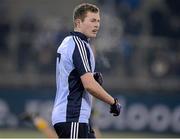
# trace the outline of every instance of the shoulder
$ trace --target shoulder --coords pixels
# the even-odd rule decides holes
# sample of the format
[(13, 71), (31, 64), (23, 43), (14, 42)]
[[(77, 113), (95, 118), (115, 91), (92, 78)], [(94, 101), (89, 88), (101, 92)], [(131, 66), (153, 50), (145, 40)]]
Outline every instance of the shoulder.
[(80, 38), (77, 36), (72, 36), (73, 39), (76, 45), (84, 45), (84, 41)]
[(63, 41), (61, 45), (63, 46), (74, 45), (74, 43), (73, 36), (67, 36)]
[(80, 50), (88, 51), (88, 48), (86, 42), (77, 36), (73, 36), (73, 39), (75, 44), (76, 50), (77, 48), (80, 52)]
[(69, 36), (65, 37), (65, 38), (62, 42), (58, 48), (58, 51), (68, 49), (72, 49), (75, 45), (74, 41), (72, 36)]

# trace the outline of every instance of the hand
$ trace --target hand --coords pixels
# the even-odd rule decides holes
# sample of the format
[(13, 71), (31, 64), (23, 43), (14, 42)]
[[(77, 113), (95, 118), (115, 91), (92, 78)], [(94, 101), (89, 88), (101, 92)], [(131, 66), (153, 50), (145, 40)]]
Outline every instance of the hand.
[(113, 99), (115, 100), (114, 105), (113, 103), (110, 107), (110, 113), (113, 113), (113, 116), (119, 116), (121, 111), (121, 107), (122, 107), (118, 101), (118, 99), (117, 98)]
[(101, 73), (99, 72), (94, 72), (94, 74), (93, 75), (95, 80), (101, 85), (103, 84), (103, 77)]

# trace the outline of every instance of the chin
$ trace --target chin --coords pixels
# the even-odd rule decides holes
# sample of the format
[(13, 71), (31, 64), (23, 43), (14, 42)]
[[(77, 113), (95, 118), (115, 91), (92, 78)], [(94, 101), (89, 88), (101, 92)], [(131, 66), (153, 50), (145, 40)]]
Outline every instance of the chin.
[(92, 34), (91, 33), (90, 38), (95, 38), (96, 36), (96, 34)]

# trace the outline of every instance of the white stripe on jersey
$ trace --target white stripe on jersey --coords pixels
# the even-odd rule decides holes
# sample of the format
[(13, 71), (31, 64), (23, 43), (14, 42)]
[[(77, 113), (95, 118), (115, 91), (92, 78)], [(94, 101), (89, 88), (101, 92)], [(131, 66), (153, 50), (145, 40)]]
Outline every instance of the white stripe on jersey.
[(81, 52), (84, 58), (87, 70), (90, 71), (90, 69), (87, 57), (87, 53), (86, 52), (84, 43), (81, 41), (83, 40), (81, 40), (77, 37), (76, 36), (76, 41), (80, 43), (77, 44), (79, 44), (78, 48)]
[(81, 46), (83, 45), (78, 43), (80, 43), (77, 39), (77, 37), (73, 36), (75, 37), (73, 37), (78, 47), (79, 53), (80, 51), (81, 58), (83, 62), (84, 67), (86, 71), (86, 72), (90, 71), (89, 64), (87, 62), (86, 55), (85, 57), (86, 51), (84, 53), (83, 47), (85, 46)]
[(83, 51), (84, 52), (86, 52), (84, 54), (87, 66), (88, 66), (89, 72), (90, 70), (90, 69), (87, 56), (87, 52), (86, 51), (84, 42), (81, 40), (79, 40), (81, 39), (77, 37), (77, 41), (78, 39), (81, 44)]

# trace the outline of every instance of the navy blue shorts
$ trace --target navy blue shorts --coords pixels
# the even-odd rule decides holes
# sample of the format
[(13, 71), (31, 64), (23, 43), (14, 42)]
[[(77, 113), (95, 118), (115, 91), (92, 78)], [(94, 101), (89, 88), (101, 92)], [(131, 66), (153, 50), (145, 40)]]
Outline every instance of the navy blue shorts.
[(75, 138), (95, 138), (95, 135), (93, 129), (86, 123), (70, 122), (64, 122), (62, 123), (58, 123), (54, 125), (54, 128), (59, 138), (72, 138), (70, 139)]

